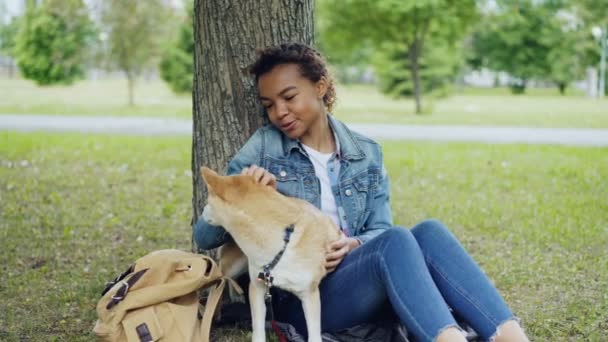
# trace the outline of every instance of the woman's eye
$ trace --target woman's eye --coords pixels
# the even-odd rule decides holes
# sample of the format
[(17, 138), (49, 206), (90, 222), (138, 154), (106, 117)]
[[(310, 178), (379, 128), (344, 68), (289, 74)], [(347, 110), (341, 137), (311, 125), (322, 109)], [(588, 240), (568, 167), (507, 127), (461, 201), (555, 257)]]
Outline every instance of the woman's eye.
[(268, 104), (263, 104), (263, 107), (266, 109), (270, 109), (272, 107), (272, 103)]
[(293, 95), (285, 97), (286, 100), (289, 101), (293, 99), (298, 94), (294, 95)]

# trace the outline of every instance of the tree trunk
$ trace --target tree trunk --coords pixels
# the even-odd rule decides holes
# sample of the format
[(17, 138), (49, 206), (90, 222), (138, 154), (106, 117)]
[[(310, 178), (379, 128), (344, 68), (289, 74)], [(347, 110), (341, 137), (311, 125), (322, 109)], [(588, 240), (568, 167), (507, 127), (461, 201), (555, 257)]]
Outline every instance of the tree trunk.
[(422, 102), (421, 83), (419, 71), (419, 59), (421, 51), (421, 43), (419, 39), (416, 39), (410, 46), (408, 52), (411, 77), (413, 82), (413, 86), (415, 102), (415, 110), (416, 114), (422, 114)]
[(567, 83), (563, 82), (559, 82), (558, 84), (558, 88), (561, 95), (565, 95), (567, 86)]
[[(299, 42), (311, 45), (314, 40), (314, 0), (277, 0), (273, 1), (261, 0), (196, 0), (194, 6), (194, 59), (193, 104), (192, 168), (193, 176), (193, 223), (198, 218), (205, 204), (207, 195), (199, 170), (204, 165), (220, 172), (225, 172), (225, 167), (230, 159), (253, 133), (257, 129), (267, 122), (263, 109), (258, 100), (255, 85), (248, 73), (248, 67), (255, 59), (257, 49), (285, 42)], [(194, 240), (192, 249), (196, 251)]]
[(129, 106), (133, 106), (134, 104), (134, 81), (135, 83), (134, 76), (129, 72), (127, 72), (126, 75), (127, 75), (128, 91), (128, 102)]

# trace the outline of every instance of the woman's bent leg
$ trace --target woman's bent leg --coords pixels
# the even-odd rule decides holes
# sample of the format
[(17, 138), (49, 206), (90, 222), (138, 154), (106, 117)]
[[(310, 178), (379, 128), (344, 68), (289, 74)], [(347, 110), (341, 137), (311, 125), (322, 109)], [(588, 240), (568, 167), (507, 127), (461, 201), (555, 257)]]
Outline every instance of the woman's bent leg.
[(499, 326), (507, 321), (515, 320), (513, 314), (497, 290), (479, 267), (454, 236), (442, 223), (436, 220), (427, 220), (415, 226), (412, 232), (421, 248), (431, 274), (441, 293), (447, 302), (457, 314), (463, 317), (484, 340), (491, 339), (496, 333)]
[[(410, 231), (402, 228), (393, 228), (368, 242), (347, 255), (337, 269), (321, 282), (322, 331), (335, 331), (368, 322), (373, 322), (390, 301), (391, 307), (408, 330), (420, 341), (432, 341), (448, 327), (455, 327), (456, 323), (439, 291), (433, 281), (419, 247)], [(290, 306), (287, 321), (293, 324), (301, 332), (306, 331), (300, 303), (298, 303)]]

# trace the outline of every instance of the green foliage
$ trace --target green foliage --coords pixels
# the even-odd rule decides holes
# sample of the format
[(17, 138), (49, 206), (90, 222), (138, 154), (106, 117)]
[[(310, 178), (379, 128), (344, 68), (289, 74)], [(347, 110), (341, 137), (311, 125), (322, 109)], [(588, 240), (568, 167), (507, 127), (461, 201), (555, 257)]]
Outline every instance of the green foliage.
[[(319, 3), (319, 29), (322, 34), (323, 47), (330, 57), (337, 56), (337, 60), (347, 60), (344, 56), (360, 51), (368, 46), (373, 48), (375, 52), (387, 54), (384, 60), (391, 60), (396, 63), (402, 63), (400, 70), (410, 69), (413, 76), (417, 73), (422, 56), (426, 53), (438, 52), (442, 49), (425, 48), (427, 38), (433, 37), (451, 44), (460, 39), (477, 16), (476, 2), (472, 0), (457, 1), (453, 0), (425, 0), (421, 1), (385, 0), (374, 1), (360, 0), (324, 0)], [(432, 63), (439, 59), (431, 57), (427, 59), (425, 68), (431, 69), (438, 66)], [(399, 55), (407, 52), (408, 58), (401, 57), (394, 59), (395, 54)], [(412, 82), (419, 86), (420, 79), (413, 77)], [(393, 83), (393, 80), (382, 80), (385, 84)], [(419, 99), (417, 96), (417, 111), (420, 111)], [(395, 53), (395, 47), (399, 47), (400, 52)], [(397, 90), (396, 94), (405, 94)], [(424, 85), (419, 88), (429, 88)]]
[(546, 77), (554, 82), (558, 87), (563, 95), (567, 86), (574, 81), (584, 78), (585, 67), (589, 64), (585, 63), (584, 48), (588, 43), (589, 39), (580, 39), (580, 31), (568, 31), (564, 32), (559, 29), (554, 32), (561, 32), (561, 35), (556, 35), (555, 38), (562, 38), (555, 40), (547, 56), (546, 61), (550, 68), (549, 73)]
[[(421, 81), (423, 93), (434, 96), (442, 97), (450, 93), (451, 87), (459, 73), (463, 63), (462, 48), (456, 44), (451, 44), (441, 37), (433, 39), (432, 36), (424, 46), (419, 63)], [(384, 93), (395, 98), (412, 96), (414, 93), (410, 62), (408, 58), (408, 50), (406, 46), (398, 44), (387, 44), (382, 53), (377, 54), (374, 63), (376, 73), (379, 79), (380, 90)]]
[(19, 18), (15, 17), (11, 19), (11, 21), (4, 25), (0, 26), (0, 53), (7, 56), (14, 57), (15, 52), (14, 50), (16, 39), (17, 34), (19, 30), (19, 24), (20, 26)]
[(324, 0), (319, 2), (318, 19), (319, 30), (323, 47), (330, 58), (336, 56), (341, 60), (345, 59), (354, 52), (370, 47), (376, 50), (382, 50), (386, 43), (392, 44), (397, 43), (410, 47), (415, 41), (419, 40), (423, 42), (431, 34), (444, 37), (448, 41), (453, 42), (460, 39), (477, 17), (475, 2), (471, 0), (462, 1), (448, 0), (426, 0), (422, 1), (382, 0), (377, 1), (355, 0)]
[(45, 0), (41, 5), (29, 8), (22, 19), (19, 31), (16, 38), (15, 56), (23, 77), (36, 81), (39, 85), (62, 84), (68, 84), (84, 76), (84, 65), (86, 57), (86, 49), (94, 35), (94, 28), (88, 16), (88, 10), (82, 0)]
[(548, 11), (540, 5), (533, 4), (531, 0), (525, 0), (514, 4), (505, 4), (498, 13), (493, 13), (485, 17), (485, 21), (474, 34), (474, 47), (485, 61), (481, 63), (492, 69), (506, 72), (518, 79), (512, 84), (514, 92), (525, 89), (527, 80), (537, 77), (542, 77), (550, 73), (550, 67), (547, 62), (548, 55), (551, 49), (551, 41), (544, 35), (547, 30), (545, 26), (549, 17)]
[[(608, 29), (608, 1), (584, 0), (573, 2), (573, 7), (572, 9), (583, 22), (582, 34), (588, 43), (584, 53), (585, 62), (589, 65), (598, 67), (600, 60), (600, 44), (596, 39), (591, 37), (590, 32), (593, 27), (598, 27)], [(608, 87), (606, 87), (606, 95), (608, 95)], [(606, 79), (608, 79), (608, 71), (607, 69)]]
[(104, 27), (108, 34), (109, 54), (110, 61), (117, 67), (128, 75), (139, 75), (154, 57), (158, 55), (160, 48), (158, 36), (162, 35), (166, 9), (160, 0), (139, 1), (135, 0), (109, 0), (102, 3), (102, 20)]
[(160, 67), (160, 72), (162, 79), (166, 81), (174, 92), (179, 93), (192, 93), (193, 71), (193, 57), (194, 49), (193, 26), (193, 7), (191, 2), (187, 3), (188, 8), (187, 15), (184, 17), (183, 22), (178, 29), (178, 35), (176, 40), (170, 43), (170, 47), (166, 48), (161, 58)]
[[(166, 248), (190, 249), (192, 180), (188, 137), (130, 137), (126, 136), (0, 132), (0, 241), (2, 272), (2, 301), (0, 338), (4, 341), (93, 341), (94, 308), (105, 282), (115, 277), (137, 258), (151, 251)], [(483, 268), (523, 322), (532, 341), (601, 341), (608, 333), (605, 317), (608, 310), (608, 272), (597, 271), (606, 269), (608, 237), (604, 228), (608, 225), (606, 196), (608, 185), (604, 177), (608, 172), (607, 149), (534, 145), (487, 145), (483, 144), (391, 142), (384, 144), (386, 166), (392, 182), (392, 205), (396, 225), (411, 226), (424, 218), (437, 217), (444, 221)], [(215, 341), (251, 342), (246, 331), (214, 330)]]
[(111, 67), (115, 67), (124, 72), (128, 80), (129, 104), (134, 104), (133, 86), (135, 81), (145, 69), (151, 66), (157, 59), (160, 54), (161, 46), (167, 28), (166, 23), (173, 16), (164, 5), (162, 0), (148, 0), (144, 1), (134, 0), (109, 0), (101, 2), (101, 19), (108, 36), (108, 43), (107, 58)]
[(608, 23), (608, 1), (586, 0), (578, 0), (572, 2), (574, 9), (579, 17), (586, 23), (588, 28), (595, 26), (605, 27)]
[(469, 62), (474, 68), (487, 67), (494, 70), (506, 72), (515, 78), (511, 86), (514, 93), (523, 93), (529, 80), (533, 79), (550, 80), (557, 84), (562, 94), (570, 82), (584, 77), (584, 69), (589, 63), (589, 54), (592, 49), (589, 30), (585, 25), (583, 18), (576, 10), (564, 1), (545, 1), (541, 2), (529, 0), (516, 1), (501, 0), (497, 11), (488, 13), (473, 35), (473, 52)]

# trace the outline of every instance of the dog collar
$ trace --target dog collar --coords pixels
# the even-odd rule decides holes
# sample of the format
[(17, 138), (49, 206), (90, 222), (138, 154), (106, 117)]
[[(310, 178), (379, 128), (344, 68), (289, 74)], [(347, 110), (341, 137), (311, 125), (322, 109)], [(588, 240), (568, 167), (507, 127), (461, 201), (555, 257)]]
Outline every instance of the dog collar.
[(273, 278), (271, 272), (278, 263), (283, 255), (290, 240), (291, 235), (293, 232), (295, 227), (293, 223), (285, 228), (284, 233), (284, 239), (283, 237), (284, 244), (283, 248), (277, 253), (270, 263), (266, 264), (262, 267), (262, 271), (258, 275), (258, 280), (263, 281), (267, 287), (267, 296), (269, 296), (269, 290), (273, 285)]

